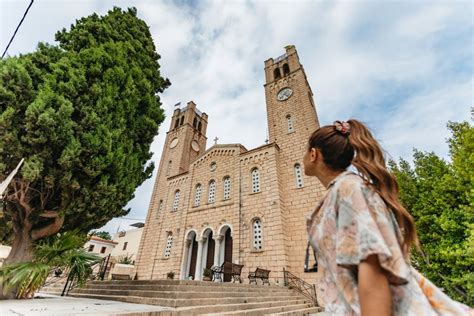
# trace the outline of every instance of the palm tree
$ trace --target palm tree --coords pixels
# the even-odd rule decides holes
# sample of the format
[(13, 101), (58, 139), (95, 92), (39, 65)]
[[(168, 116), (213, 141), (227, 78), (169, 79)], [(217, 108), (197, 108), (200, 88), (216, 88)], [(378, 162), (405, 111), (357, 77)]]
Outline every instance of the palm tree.
[(61, 270), (68, 272), (68, 280), (77, 284), (82, 285), (92, 273), (92, 266), (100, 261), (101, 257), (86, 252), (83, 246), (85, 240), (83, 235), (76, 231), (72, 231), (47, 238), (39, 242), (34, 248), (34, 255), (32, 261), (9, 265), (0, 268), (0, 283), (3, 287), (4, 293), (16, 288), (16, 298), (32, 298), (35, 292), (43, 286), (49, 274), (55, 271)]

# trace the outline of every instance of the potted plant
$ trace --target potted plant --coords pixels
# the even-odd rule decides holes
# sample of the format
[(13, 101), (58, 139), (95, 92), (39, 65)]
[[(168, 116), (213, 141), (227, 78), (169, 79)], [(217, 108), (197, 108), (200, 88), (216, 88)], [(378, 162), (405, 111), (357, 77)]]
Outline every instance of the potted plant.
[(170, 280), (174, 279), (175, 273), (176, 272), (171, 271), (167, 273), (167, 279), (172, 279)]
[(211, 281), (212, 279), (212, 270), (209, 268), (205, 268), (203, 271), (203, 281)]

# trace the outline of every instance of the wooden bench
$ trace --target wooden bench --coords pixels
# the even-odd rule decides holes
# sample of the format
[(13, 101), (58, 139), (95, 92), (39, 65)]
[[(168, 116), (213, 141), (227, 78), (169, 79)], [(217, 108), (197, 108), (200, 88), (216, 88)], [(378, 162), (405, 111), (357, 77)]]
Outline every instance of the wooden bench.
[(261, 279), (263, 284), (267, 284), (270, 285), (269, 279), (269, 275), (271, 271), (257, 267), (255, 271), (256, 272), (250, 272), (248, 276), (249, 280), (249, 284), (253, 283), (257, 284), (257, 278)]
[(244, 265), (237, 264), (230, 262), (223, 262), (221, 266), (214, 266), (210, 269), (213, 271), (213, 281), (218, 280), (223, 283), (223, 279), (222, 275), (231, 275), (233, 279), (233, 283), (235, 283), (235, 281), (239, 281), (239, 283), (242, 283), (241, 276), (241, 272)]

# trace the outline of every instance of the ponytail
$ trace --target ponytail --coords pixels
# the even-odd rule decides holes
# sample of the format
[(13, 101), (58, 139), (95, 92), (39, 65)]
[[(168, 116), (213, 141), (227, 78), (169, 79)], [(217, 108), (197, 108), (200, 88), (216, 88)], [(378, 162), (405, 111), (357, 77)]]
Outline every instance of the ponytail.
[(389, 173), (386, 167), (383, 152), (380, 146), (365, 125), (356, 120), (352, 119), (347, 122), (350, 126), (350, 132), (349, 141), (355, 153), (352, 164), (366, 181), (368, 185), (372, 186), (381, 197), (389, 208), (393, 211), (403, 235), (403, 239), (401, 242), (403, 252), (406, 256), (413, 244), (419, 249), (419, 244), (414, 221), (412, 217), (399, 201), (399, 188), (395, 177)]
[(408, 256), (411, 246), (415, 245), (418, 250), (419, 246), (414, 220), (407, 210), (403, 207), (399, 200), (399, 188), (394, 176), (389, 173), (385, 165), (385, 161), (382, 149), (365, 125), (358, 121), (352, 119), (347, 122), (336, 121), (333, 125), (327, 125), (316, 130), (310, 137), (308, 143), (308, 148), (317, 148), (321, 150), (326, 165), (333, 170), (338, 171), (342, 171), (347, 169), (352, 164), (366, 181), (368, 185), (374, 188), (394, 215), (402, 232), (402, 239), (400, 242), (403, 253)]

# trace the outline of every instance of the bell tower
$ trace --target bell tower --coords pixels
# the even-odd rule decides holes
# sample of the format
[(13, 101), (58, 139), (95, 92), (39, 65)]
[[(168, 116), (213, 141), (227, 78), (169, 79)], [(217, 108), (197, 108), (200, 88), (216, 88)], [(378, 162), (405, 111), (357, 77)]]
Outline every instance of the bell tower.
[(191, 162), (205, 151), (207, 138), (206, 136), (207, 122), (208, 114), (200, 112), (196, 107), (196, 105), (192, 100), (182, 109), (178, 108), (174, 110), (169, 131), (167, 133), (161, 160), (159, 174), (166, 178), (174, 176), (188, 171)]
[(290, 148), (297, 144), (306, 143), (308, 137), (319, 125), (318, 119), (314, 103), (312, 91), (310, 87), (303, 67), (300, 63), (296, 49), (293, 45), (285, 46), (286, 53), (275, 59), (271, 58), (265, 61), (265, 90), (269, 136), (270, 142), (276, 142), (282, 150), (286, 147)]
[(309, 137), (319, 126), (318, 118), (313, 98), (313, 94), (308, 82), (303, 66), (300, 62), (296, 49), (293, 45), (285, 47), (284, 54), (275, 59), (271, 58), (265, 61), (265, 90), (269, 138), (269, 142), (274, 142), (279, 146), (278, 165), (278, 173), (280, 204), (280, 210), (284, 228), (285, 247), (287, 258), (287, 270), (294, 271), (297, 275), (301, 275), (302, 261), (304, 257), (307, 238), (305, 217), (310, 209), (314, 208), (316, 201), (323, 196), (325, 189), (315, 177), (304, 176), (303, 157), (306, 150)]

